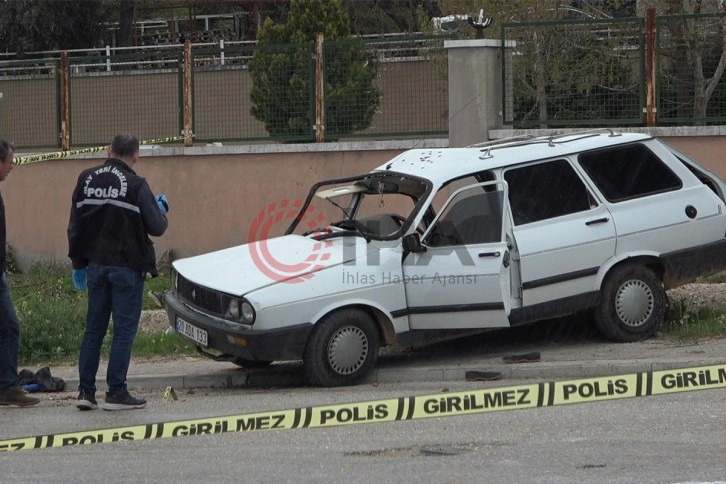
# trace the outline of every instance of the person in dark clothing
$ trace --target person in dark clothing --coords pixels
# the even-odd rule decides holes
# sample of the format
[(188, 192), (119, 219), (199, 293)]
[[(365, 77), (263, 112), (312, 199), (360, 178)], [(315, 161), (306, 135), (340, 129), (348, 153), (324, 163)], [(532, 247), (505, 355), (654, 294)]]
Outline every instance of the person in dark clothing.
[[(23, 389), (18, 386), (18, 364), (20, 340), (20, 323), (16, 313), (7, 282), (6, 265), (6, 230), (4, 202), (0, 194), (0, 334), (0, 405), (30, 406), (39, 403), (39, 399), (29, 396)], [(0, 181), (4, 181), (13, 168), (14, 154), (14, 146), (5, 140), (0, 138)]]
[(145, 277), (157, 275), (154, 247), (148, 236), (161, 236), (167, 228), (168, 201), (165, 195), (154, 196), (146, 180), (135, 173), (133, 167), (139, 159), (139, 141), (134, 135), (120, 134), (115, 136), (108, 150), (109, 157), (103, 165), (84, 170), (79, 176), (73, 195), (68, 231), (69, 253), (73, 268), (72, 277), (76, 289), (89, 291), (86, 325), (79, 357), (79, 381), (77, 407), (81, 410), (91, 410), (99, 407), (95, 398), (97, 372), (99, 367), (101, 346), (108, 329), (109, 319), (113, 318), (114, 328), (106, 376), (107, 389), (103, 410), (119, 410), (143, 408), (146, 404), (145, 399), (133, 397), (127, 390), (127, 373), (130, 362), (132, 345), (138, 329), (141, 312)]

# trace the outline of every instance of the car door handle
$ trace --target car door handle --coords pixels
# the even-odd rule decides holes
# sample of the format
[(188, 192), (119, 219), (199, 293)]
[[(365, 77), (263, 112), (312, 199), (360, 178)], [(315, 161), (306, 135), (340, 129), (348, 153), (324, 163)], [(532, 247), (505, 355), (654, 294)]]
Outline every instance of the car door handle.
[(497, 251), (495, 252), (486, 252), (480, 253), (479, 252), (478, 257), (482, 258), (485, 257), (499, 257), (501, 254), (501, 252)]
[(588, 226), (596, 224), (605, 223), (609, 221), (609, 218), (605, 217), (597, 219), (588, 221), (586, 223), (587, 227)]

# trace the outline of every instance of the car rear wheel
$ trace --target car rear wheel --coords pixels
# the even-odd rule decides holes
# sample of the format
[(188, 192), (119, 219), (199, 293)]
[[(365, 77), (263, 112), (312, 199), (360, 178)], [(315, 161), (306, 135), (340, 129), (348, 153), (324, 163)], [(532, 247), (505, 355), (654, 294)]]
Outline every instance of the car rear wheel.
[(304, 365), (307, 378), (312, 385), (323, 386), (344, 386), (356, 384), (368, 375), (375, 364), (380, 343), (378, 329), (370, 316), (363, 311), (356, 309), (344, 309), (332, 313), (316, 324), (306, 346), (304, 354)]
[(666, 294), (662, 283), (652, 270), (643, 266), (626, 265), (615, 269), (607, 278), (603, 287), (601, 303), (595, 312), (595, 321), (598, 328), (606, 337), (615, 341), (626, 342), (642, 340), (653, 335), (664, 320), (666, 309)]

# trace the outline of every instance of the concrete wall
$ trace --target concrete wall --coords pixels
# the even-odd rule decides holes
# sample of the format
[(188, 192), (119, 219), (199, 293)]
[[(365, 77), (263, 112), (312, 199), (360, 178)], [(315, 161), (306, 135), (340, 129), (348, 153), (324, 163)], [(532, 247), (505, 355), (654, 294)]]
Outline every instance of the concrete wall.
[[(143, 151), (141, 159), (134, 169), (147, 179), (154, 193), (165, 193), (170, 201), (169, 228), (165, 235), (154, 240), (159, 256), (165, 249), (173, 249), (177, 258), (220, 249), (246, 242), (250, 225), (256, 215), (270, 204), (285, 200), (304, 199), (311, 185), (323, 179), (353, 175), (371, 170), (407, 148), (446, 146), (446, 140), (383, 142), (334, 143), (322, 145), (258, 145), (234, 147), (160, 148)], [(67, 226), (70, 209), (70, 197), (79, 173), (85, 168), (103, 163), (105, 156), (92, 155), (82, 159), (62, 159), (17, 166), (0, 186), (6, 207), (8, 241), (20, 266), (25, 267), (35, 262), (63, 265), (67, 263)], [(272, 235), (281, 234), (288, 225), (283, 222), (273, 228)]]
[[(173, 249), (176, 257), (188, 256), (245, 243), (253, 218), (271, 203), (304, 198), (312, 184), (320, 180), (357, 174), (377, 167), (405, 149), (416, 147), (439, 147), (448, 145), (446, 140), (340, 143), (319, 145), (264, 145), (237, 147), (161, 148), (145, 151), (136, 167), (139, 174), (147, 178), (154, 192), (167, 194), (170, 202), (169, 229), (165, 235), (155, 240), (158, 255), (167, 249)], [(8, 240), (21, 267), (37, 262), (63, 265), (68, 263), (66, 230), (70, 208), (70, 196), (81, 169), (103, 162), (104, 157), (98, 156), (81, 159), (44, 161), (14, 168), (7, 180), (0, 185), (6, 207)], [(726, 178), (726, 134), (709, 136), (662, 136), (665, 140)], [(281, 223), (272, 228), (273, 235), (281, 234), (288, 224)]]

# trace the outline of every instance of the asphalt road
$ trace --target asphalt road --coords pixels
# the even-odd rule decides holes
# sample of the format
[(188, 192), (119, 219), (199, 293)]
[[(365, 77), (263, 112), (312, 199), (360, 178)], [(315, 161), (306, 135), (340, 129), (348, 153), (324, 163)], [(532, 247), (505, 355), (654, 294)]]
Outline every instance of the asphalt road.
[[(634, 482), (642, 483), (713, 482), (726, 478), (726, 388), (676, 394), (571, 405), (430, 418), (418, 420), (290, 430), (272, 430), (188, 436), (0, 453), (0, 482), (200, 482), (314, 482), (383, 483), (418, 482), (457, 483), (478, 480), (485, 482)], [(178, 400), (163, 399), (163, 389), (140, 390), (150, 403), (146, 409), (126, 412), (78, 411), (74, 408), (75, 393), (56, 394), (37, 408), (0, 408), (1, 438), (129, 426), (157, 422), (225, 416), (320, 405), (324, 405), (502, 387), (502, 382), (460, 382), (368, 383), (349, 388), (269, 388), (191, 389), (178, 391)], [(505, 385), (536, 383), (517, 379)]]

